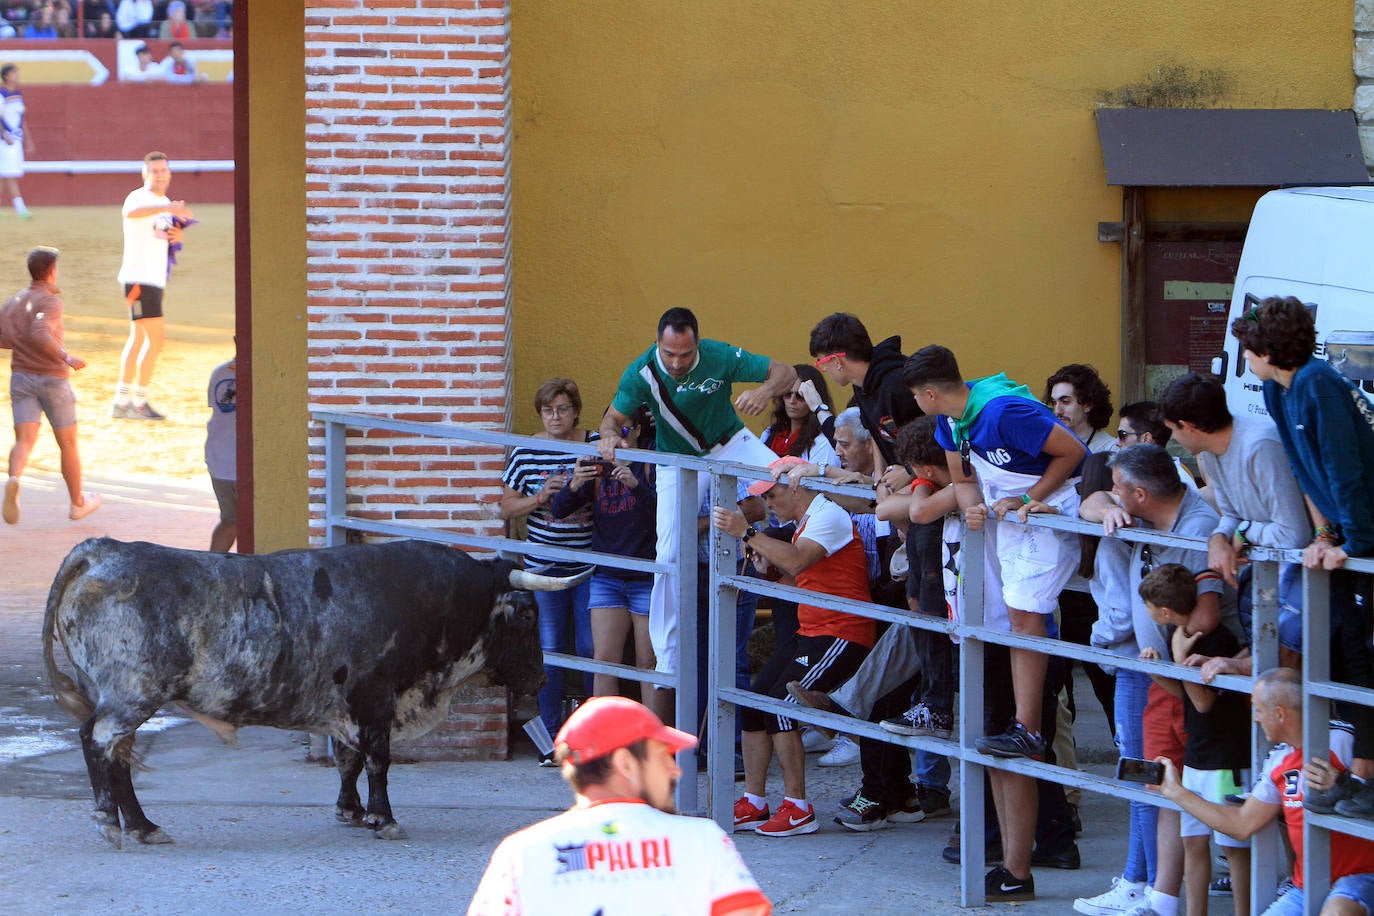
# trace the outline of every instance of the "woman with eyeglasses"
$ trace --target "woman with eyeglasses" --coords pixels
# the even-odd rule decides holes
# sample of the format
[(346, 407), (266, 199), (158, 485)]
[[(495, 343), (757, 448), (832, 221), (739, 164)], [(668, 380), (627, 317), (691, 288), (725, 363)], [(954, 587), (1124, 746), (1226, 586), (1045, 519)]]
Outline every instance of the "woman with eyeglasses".
[[(586, 549), (591, 545), (592, 517), (591, 506), (584, 506), (563, 518), (555, 518), (549, 505), (553, 497), (569, 483), (577, 465), (577, 456), (560, 451), (519, 446), (512, 450), (502, 479), (505, 486), (500, 503), (500, 516), (507, 521), (525, 518), (528, 542), (572, 549)], [(542, 648), (547, 651), (567, 652), (570, 623), (575, 631), (574, 644), (578, 656), (591, 657), (594, 648), (588, 606), (591, 585), (584, 581), (572, 589), (556, 592), (536, 592)], [(581, 398), (577, 383), (567, 378), (554, 378), (540, 386), (533, 402), (544, 429), (534, 437), (564, 443), (592, 441), (597, 435), (580, 429)], [(546, 667), (547, 682), (538, 694), (539, 714), (550, 735), (556, 734), (562, 723), (564, 672), (562, 668)], [(585, 569), (585, 565), (528, 556), (526, 564), (550, 575), (569, 575)], [(554, 765), (551, 757), (541, 759), (541, 765)]]
[[(839, 467), (840, 462), (832, 443), (824, 429), (827, 419), (833, 431), (833, 423), (830, 395), (825, 378), (816, 368), (808, 364), (798, 364), (794, 366), (797, 376), (789, 391), (775, 399), (771, 423), (762, 436), (763, 442), (779, 456), (796, 456), (823, 469), (829, 466)], [(808, 402), (802, 387), (809, 382), (819, 403), (814, 409)]]

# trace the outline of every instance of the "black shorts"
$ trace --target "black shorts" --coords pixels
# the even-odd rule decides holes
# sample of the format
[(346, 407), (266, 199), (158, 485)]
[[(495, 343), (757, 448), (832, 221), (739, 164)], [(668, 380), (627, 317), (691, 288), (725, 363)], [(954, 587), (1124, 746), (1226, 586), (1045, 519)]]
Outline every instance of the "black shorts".
[[(809, 689), (827, 691), (837, 687), (853, 675), (869, 652), (868, 647), (830, 636), (798, 636), (791, 646), (775, 652), (765, 664), (751, 686), (750, 690), (790, 703), (796, 703), (786, 691), (787, 683), (796, 679)], [(795, 730), (799, 724), (791, 718), (751, 708), (740, 708), (741, 730), (752, 731), (766, 731), (770, 734)]]
[(131, 321), (135, 321), (147, 318), (163, 318), (163, 288), (144, 284), (125, 284), (125, 293), (129, 311), (129, 317)]

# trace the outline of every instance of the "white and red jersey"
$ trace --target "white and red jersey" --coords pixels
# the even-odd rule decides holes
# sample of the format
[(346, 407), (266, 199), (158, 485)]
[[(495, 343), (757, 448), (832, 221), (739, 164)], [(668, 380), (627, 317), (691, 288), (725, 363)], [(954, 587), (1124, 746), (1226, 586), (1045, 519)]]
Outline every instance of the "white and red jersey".
[[(1296, 886), (1304, 887), (1303, 830), (1305, 780), (1302, 774), (1304, 758), (1302, 749), (1281, 743), (1272, 750), (1252, 791), (1253, 797), (1268, 804), (1282, 806), (1282, 813), (1295, 854), (1294, 879)], [(1374, 842), (1333, 831), (1330, 835), (1331, 882), (1348, 875), (1374, 872)], [(1342, 770), (1348, 769), (1353, 749), (1353, 731), (1343, 723), (1333, 723), (1330, 733), (1330, 758), (1333, 765)]]
[(729, 837), (711, 820), (667, 814), (637, 799), (614, 799), (574, 809), (507, 837), (496, 850), (468, 910), (469, 916), (594, 916), (701, 916), (724, 913), (749, 905), (763, 905), (763, 914), (772, 910)]

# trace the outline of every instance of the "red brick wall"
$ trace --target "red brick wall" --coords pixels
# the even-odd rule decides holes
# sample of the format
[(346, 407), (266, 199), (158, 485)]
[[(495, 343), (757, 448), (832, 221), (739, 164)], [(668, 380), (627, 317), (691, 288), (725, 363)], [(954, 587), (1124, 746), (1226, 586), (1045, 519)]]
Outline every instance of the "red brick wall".
[[(333, 409), (436, 424), (508, 429), (510, 311), (510, 5), (505, 0), (305, 0), (308, 400), (312, 409)], [(499, 448), (447, 445), (442, 440), (387, 434), (350, 439), (348, 469), (349, 513), (375, 519), (499, 535), (504, 530), (492, 507), (499, 494), (503, 455)], [(432, 736), (458, 750), (499, 732), (499, 754), (505, 754), (504, 693), (501, 716), (486, 706)], [(312, 425), (310, 435), (312, 540), (321, 541), (324, 491), (322, 429)]]

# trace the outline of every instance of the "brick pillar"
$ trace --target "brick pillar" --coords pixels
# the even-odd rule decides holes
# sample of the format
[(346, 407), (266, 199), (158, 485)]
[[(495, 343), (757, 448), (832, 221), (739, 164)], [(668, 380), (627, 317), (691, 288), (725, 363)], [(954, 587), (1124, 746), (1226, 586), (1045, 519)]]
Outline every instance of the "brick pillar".
[[(307, 265), (308, 385), (310, 407), (432, 423), (509, 429), (510, 235), (510, 7), (507, 0), (305, 0)], [(349, 439), (349, 512), (358, 516), (495, 535), (504, 530), (492, 507), (499, 495), (503, 453), (496, 449), (407, 436), (374, 434)], [(323, 541), (323, 443), (321, 427), (310, 428), (311, 541)], [(483, 726), (500, 733), (499, 755), (506, 754), (504, 716), (494, 716), (486, 698), (468, 702)]]

